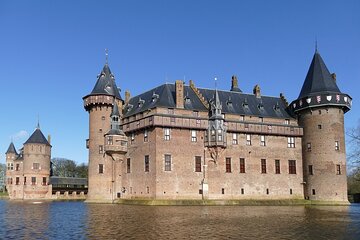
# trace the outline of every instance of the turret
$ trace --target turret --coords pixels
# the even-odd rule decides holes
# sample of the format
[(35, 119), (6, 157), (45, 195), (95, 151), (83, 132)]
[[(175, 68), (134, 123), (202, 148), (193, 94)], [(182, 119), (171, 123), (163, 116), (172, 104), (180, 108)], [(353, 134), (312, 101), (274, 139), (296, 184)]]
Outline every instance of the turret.
[(299, 125), (303, 127), (304, 133), (302, 140), (302, 149), (304, 176), (304, 194), (306, 199), (328, 201), (334, 201), (348, 203), (347, 194), (346, 159), (345, 148), (344, 125), (344, 113), (350, 110), (352, 100), (350, 96), (340, 91), (335, 80), (330, 73), (317, 50), (314, 55), (302, 88), (298, 98), (290, 104), (289, 108), (298, 118)]
[(226, 147), (226, 129), (224, 125), (224, 118), (222, 114), (222, 105), (220, 101), (219, 95), (217, 90), (215, 90), (214, 97), (210, 102), (209, 123), (205, 141), (205, 146), (212, 147)]
[[(88, 191), (88, 201), (103, 201), (112, 200), (113, 196), (113, 192), (112, 181), (114, 181), (112, 174), (113, 170), (113, 159), (104, 153), (110, 149), (109, 144), (104, 144), (104, 135), (107, 133), (114, 133), (110, 130), (117, 130), (111, 128), (111, 124), (115, 121), (116, 117), (111, 118), (111, 113), (115, 106), (118, 107), (118, 112), (122, 110), (123, 103), (119, 90), (116, 85), (114, 76), (111, 72), (108, 64), (106, 63), (103, 68), (91, 93), (83, 98), (85, 110), (89, 113), (89, 138), (87, 141), (87, 146), (89, 149), (89, 158)], [(107, 145), (106, 150), (104, 145)], [(120, 115), (117, 118), (120, 119)]]

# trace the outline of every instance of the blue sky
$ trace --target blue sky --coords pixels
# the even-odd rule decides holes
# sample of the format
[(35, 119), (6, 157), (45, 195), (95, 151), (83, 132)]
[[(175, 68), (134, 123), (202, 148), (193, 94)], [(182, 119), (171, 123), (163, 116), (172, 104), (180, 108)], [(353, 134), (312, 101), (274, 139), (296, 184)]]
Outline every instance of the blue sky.
[(124, 97), (125, 90), (129, 90), (133, 96), (165, 82), (173, 82), (177, 79), (194, 80), (197, 87), (214, 88), (214, 77), (218, 78), (218, 89), (230, 90), (231, 75), (237, 75), (240, 87), (244, 92), (251, 92), (254, 84), (260, 84), (263, 95), (278, 96), (282, 91), (290, 102), (298, 97), (315, 49), (315, 38), (318, 42), (318, 49), (330, 71), (337, 73), (337, 82), (342, 92), (350, 94), (353, 98), (353, 109), (345, 116), (346, 128), (357, 127), (360, 111), (359, 101), (360, 77), (360, 1), (259, 1), (238, 1), (234, 0), (220, 1), (205, 0), (165, 1), (7, 1), (1, 0), (0, 5), (0, 71), (2, 113), (0, 120), (0, 162), (4, 162), (4, 154), (12, 138), (18, 149), (35, 129), (39, 114), (41, 129), (45, 135), (52, 134), (52, 157), (65, 157), (80, 162), (87, 162), (88, 154), (84, 141), (88, 136), (88, 114), (83, 110), (82, 97), (91, 91), (105, 62), (104, 48), (109, 48), (109, 64)]

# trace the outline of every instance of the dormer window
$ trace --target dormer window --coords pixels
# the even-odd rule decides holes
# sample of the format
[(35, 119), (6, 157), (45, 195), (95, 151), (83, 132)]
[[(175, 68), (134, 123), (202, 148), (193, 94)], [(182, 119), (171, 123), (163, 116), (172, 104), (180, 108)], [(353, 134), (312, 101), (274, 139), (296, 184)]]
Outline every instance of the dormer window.
[(232, 101), (230, 97), (229, 98), (226, 102), (226, 104), (229, 105), (227, 106), (232, 105)]
[(248, 104), (247, 99), (246, 97), (242, 105), (244, 108), (248, 108)]
[(260, 103), (258, 104), (258, 108), (260, 111), (264, 110), (264, 107), (262, 103)]
[(133, 107), (133, 105), (132, 104), (128, 104), (127, 108), (127, 112), (131, 111)]
[(139, 97), (138, 106), (139, 108), (142, 107), (145, 102), (145, 100), (144, 100), (140, 98)]
[(153, 93), (152, 98), (152, 102), (156, 102), (159, 97), (159, 95), (154, 92)]
[(280, 111), (280, 107), (278, 101), (275, 106), (274, 104), (274, 110), (276, 111)]

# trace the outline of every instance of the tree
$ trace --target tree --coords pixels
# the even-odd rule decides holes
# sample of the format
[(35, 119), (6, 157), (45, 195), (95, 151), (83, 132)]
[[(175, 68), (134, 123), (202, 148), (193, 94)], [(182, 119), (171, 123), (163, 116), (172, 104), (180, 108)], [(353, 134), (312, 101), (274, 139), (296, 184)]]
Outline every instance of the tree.
[(6, 170), (6, 164), (4, 164), (0, 163), (0, 192), (4, 191), (5, 190), (5, 186)]
[(355, 128), (353, 128), (348, 131), (347, 132), (347, 136), (349, 137), (348, 146), (349, 146), (348, 151), (348, 189), (349, 194), (360, 193), (360, 125), (359, 125)]
[(52, 162), (52, 167), (53, 171), (52, 172), (53, 176), (66, 177), (76, 177), (87, 178), (87, 174), (88, 166), (83, 163), (79, 165), (77, 165), (75, 161), (69, 159), (63, 158), (54, 158), (50, 161)]

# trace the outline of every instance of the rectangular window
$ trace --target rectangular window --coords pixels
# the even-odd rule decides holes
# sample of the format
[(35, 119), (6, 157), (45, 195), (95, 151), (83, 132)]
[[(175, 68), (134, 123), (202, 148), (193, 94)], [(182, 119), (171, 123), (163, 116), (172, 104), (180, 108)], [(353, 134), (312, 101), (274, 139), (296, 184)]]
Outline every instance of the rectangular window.
[(295, 148), (295, 138), (293, 137), (288, 137), (288, 148)]
[(145, 171), (145, 172), (149, 172), (149, 155), (145, 155), (144, 161)]
[(45, 177), (43, 177), (42, 185), (47, 185), (47, 178)]
[(38, 163), (33, 163), (33, 168), (34, 170), (38, 170), (40, 168), (40, 164)]
[(336, 166), (336, 173), (337, 175), (341, 175), (341, 167), (338, 163)]
[(231, 158), (226, 158), (226, 172), (229, 173), (231, 172)]
[(241, 188), (241, 193), (243, 196), (244, 192), (244, 188)]
[(18, 164), (16, 164), (16, 166), (15, 170), (18, 171), (20, 170), (20, 165)]
[(293, 192), (291, 188), (290, 190), (290, 194), (291, 196)]
[(169, 108), (168, 110), (168, 114), (174, 114), (174, 109), (173, 108)]
[(265, 146), (266, 145), (265, 142), (265, 136), (264, 135), (260, 135), (260, 146)]
[(145, 130), (144, 133), (144, 142), (148, 142), (148, 130)]
[(307, 143), (307, 151), (311, 151), (311, 143)]
[(16, 183), (14, 184), (19, 185), (20, 183), (20, 178), (18, 177), (16, 177)]
[(296, 174), (296, 160), (290, 160), (288, 161), (289, 163), (289, 174)]
[(236, 133), (233, 133), (232, 136), (232, 143), (233, 145), (237, 145), (238, 143), (238, 138)]
[(320, 123), (318, 126), (318, 129), (322, 129), (322, 125)]
[(251, 145), (251, 135), (250, 134), (246, 134), (246, 145)]
[(312, 195), (316, 195), (315, 189), (312, 189)]
[(104, 173), (103, 164), (99, 164), (98, 166), (98, 170), (99, 174), (103, 174)]
[(289, 119), (285, 119), (284, 123), (285, 125), (289, 125), (290, 124), (290, 120)]
[(196, 142), (197, 141), (197, 137), (196, 130), (191, 130), (191, 142)]
[(245, 173), (245, 158), (240, 158), (240, 173)]
[(259, 117), (259, 122), (263, 122), (263, 117)]
[(196, 156), (195, 159), (195, 172), (200, 172), (202, 171), (201, 167), (202, 169), (201, 164), (201, 156)]
[(127, 173), (130, 173), (131, 171), (131, 159), (129, 158), (127, 158)]
[(244, 115), (240, 115), (240, 121), (244, 121), (245, 117)]
[(167, 154), (165, 154), (165, 171), (171, 171), (171, 155)]
[(26, 185), (26, 177), (24, 177), (24, 185)]
[(193, 111), (192, 114), (192, 116), (197, 117), (199, 116), (199, 112), (197, 111)]
[(167, 141), (171, 140), (170, 139), (170, 129), (169, 128), (165, 128), (164, 131), (164, 139)]
[(248, 129), (249, 128), (249, 124), (247, 123), (244, 124), (245, 129)]
[(308, 165), (308, 171), (309, 175), (313, 175), (313, 165)]
[(222, 194), (225, 194), (225, 190), (226, 189), (222, 188)]
[(280, 174), (280, 160), (275, 160), (275, 174)]
[(36, 184), (36, 177), (31, 177), (31, 184), (34, 185)]
[(266, 174), (266, 159), (261, 159), (261, 173)]
[(113, 145), (113, 137), (112, 136), (108, 136), (107, 139), (107, 144), (109, 145)]
[(338, 151), (339, 151), (339, 141), (335, 141), (335, 150)]
[(99, 154), (103, 154), (103, 145), (99, 145)]

